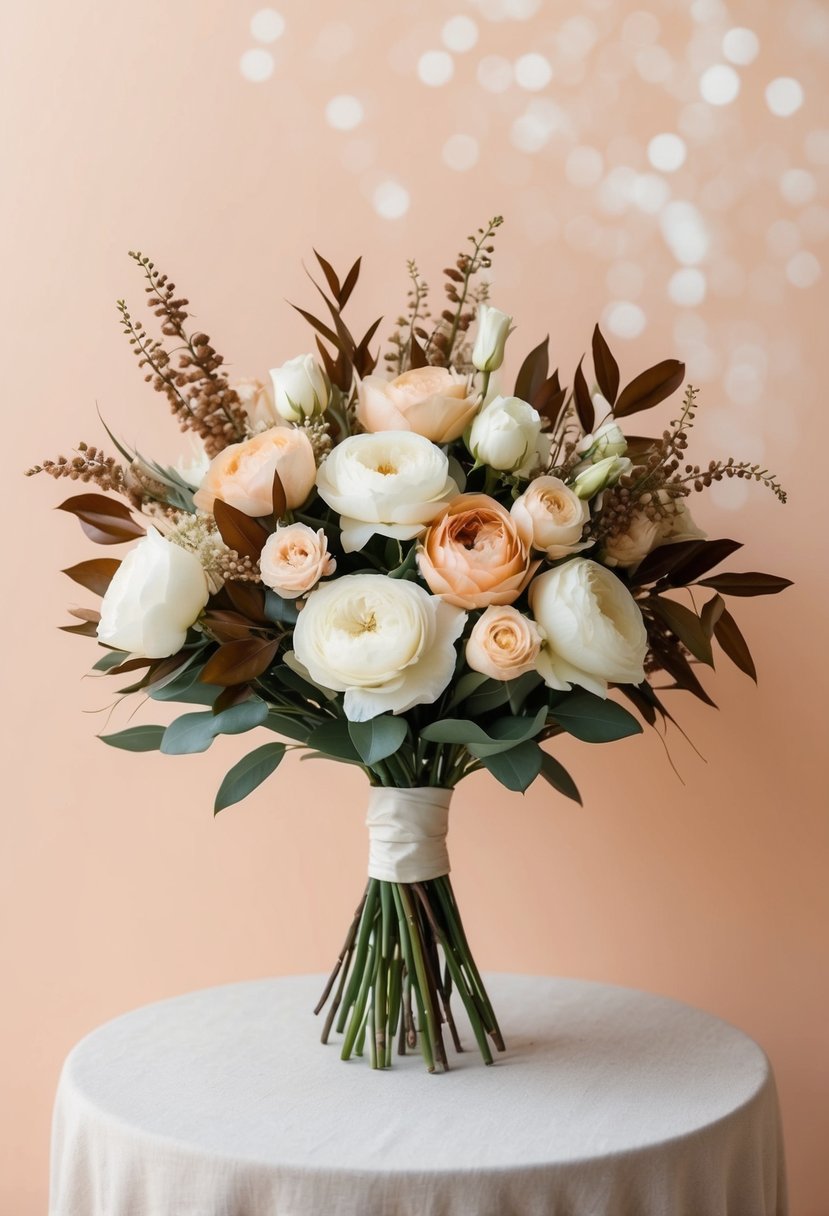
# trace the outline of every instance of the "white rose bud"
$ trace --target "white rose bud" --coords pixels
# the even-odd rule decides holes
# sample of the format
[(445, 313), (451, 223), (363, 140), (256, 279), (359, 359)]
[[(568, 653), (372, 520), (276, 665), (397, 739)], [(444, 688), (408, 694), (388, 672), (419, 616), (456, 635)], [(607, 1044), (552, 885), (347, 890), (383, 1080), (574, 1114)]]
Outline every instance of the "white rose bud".
[(499, 471), (526, 476), (549, 451), (549, 438), (541, 434), (541, 417), (533, 407), (519, 398), (499, 396), (492, 400), (476, 417), (469, 432), (468, 447), (477, 462)]
[(529, 602), (535, 619), (545, 635), (545, 642), (538, 660), (538, 671), (550, 688), (566, 691), (576, 684), (602, 697), (606, 696), (608, 682), (638, 684), (644, 680), (644, 661), (647, 649), (647, 633), (639, 607), (619, 578), (599, 564), (583, 558), (575, 558), (538, 576), (530, 585)]
[(605, 421), (592, 433), (585, 435), (578, 445), (577, 450), (583, 457), (583, 462), (595, 463), (600, 460), (615, 456), (623, 456), (627, 449), (627, 442), (624, 434), (616, 421), (611, 418)]
[(192, 553), (165, 539), (156, 530), (151, 530), (127, 554), (110, 582), (102, 603), (97, 635), (101, 643), (127, 651), (136, 657), (163, 658), (177, 653), (184, 644), (188, 628), (196, 621), (209, 596), (206, 574), (198, 558)]
[(478, 371), (489, 373), (499, 368), (503, 362), (506, 342), (511, 330), (512, 317), (482, 302), (478, 307), (477, 320), (477, 332), (471, 360)]
[(620, 478), (633, 467), (630, 458), (617, 456), (608, 456), (594, 463), (583, 466), (577, 473), (572, 487), (577, 495), (584, 500), (589, 499), (608, 487), (616, 484)]
[(298, 356), (271, 371), (276, 411), (287, 421), (295, 423), (324, 413), (330, 401), (331, 387), (325, 374), (311, 354)]

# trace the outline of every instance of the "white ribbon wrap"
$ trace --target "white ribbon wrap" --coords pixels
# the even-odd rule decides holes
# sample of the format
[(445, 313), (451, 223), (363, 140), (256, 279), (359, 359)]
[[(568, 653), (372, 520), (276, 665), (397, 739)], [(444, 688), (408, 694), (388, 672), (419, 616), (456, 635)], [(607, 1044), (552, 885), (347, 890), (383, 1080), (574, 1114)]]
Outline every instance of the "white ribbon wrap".
[(434, 787), (403, 789), (373, 787), (370, 791), (366, 823), (369, 830), (369, 856), (368, 873), (370, 877), (391, 882), (422, 882), (448, 874), (450, 866), (446, 841), (449, 807), (453, 791)]

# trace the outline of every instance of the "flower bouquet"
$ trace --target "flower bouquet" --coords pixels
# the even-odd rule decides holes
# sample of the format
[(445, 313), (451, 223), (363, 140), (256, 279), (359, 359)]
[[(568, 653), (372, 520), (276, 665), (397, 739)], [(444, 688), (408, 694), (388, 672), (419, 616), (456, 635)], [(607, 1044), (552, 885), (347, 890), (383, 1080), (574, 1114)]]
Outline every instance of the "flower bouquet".
[(662, 690), (680, 688), (713, 705), (697, 673), (714, 664), (714, 644), (748, 676), (756, 675), (749, 650), (727, 605), (729, 598), (779, 592), (788, 580), (754, 572), (714, 571), (741, 546), (734, 540), (705, 538), (687, 509), (689, 495), (725, 477), (751, 479), (786, 497), (768, 470), (730, 459), (695, 465), (685, 455), (698, 392), (688, 386), (670, 424), (655, 439), (628, 433), (629, 420), (661, 403), (684, 384), (684, 364), (666, 359), (620, 387), (619, 366), (597, 326), (592, 337), (593, 388), (580, 362), (569, 386), (549, 366), (546, 338), (523, 359), (511, 392), (500, 379), (512, 319), (489, 304), (486, 278), (500, 217), (478, 230), (445, 274), (446, 307), (431, 315), (426, 284), (411, 262), (408, 305), (385, 349), (386, 375), (371, 348), (379, 320), (357, 341), (343, 315), (359, 277), (359, 259), (343, 278), (318, 254), (323, 317), (298, 309), (315, 332), (317, 354), (296, 357), (271, 372), (271, 386), (250, 379), (232, 383), (209, 337), (188, 326), (187, 301), (145, 255), (132, 253), (163, 338), (157, 339), (119, 302), (122, 325), (146, 378), (198, 444), (192, 461), (172, 467), (129, 448), (108, 432), (117, 456), (90, 445), (30, 470), (96, 487), (62, 502), (91, 540), (105, 546), (130, 544), (125, 557), (86, 560), (64, 572), (102, 600), (99, 610), (77, 609), (68, 631), (99, 640), (98, 674), (127, 682), (118, 691), (191, 706), (169, 725), (137, 725), (101, 737), (114, 748), (180, 754), (206, 751), (217, 737), (261, 728), (272, 734), (230, 769), (216, 794), (216, 813), (241, 800), (270, 776), (290, 749), (360, 767), (368, 777), (369, 879), (317, 1011), (328, 1005), (322, 1037), (342, 1033), (342, 1058), (369, 1051), (372, 1067), (389, 1067), (394, 1052), (420, 1048), (430, 1072), (448, 1067), (444, 1030), (462, 1048), (450, 998), (456, 994), (486, 1063), (505, 1043), (469, 946), (449, 877), (446, 832), (451, 793), (467, 775), (484, 769), (509, 790), (524, 792), (539, 776), (566, 797), (581, 801), (573, 778), (542, 744), (566, 732), (588, 743), (605, 743), (674, 721)]

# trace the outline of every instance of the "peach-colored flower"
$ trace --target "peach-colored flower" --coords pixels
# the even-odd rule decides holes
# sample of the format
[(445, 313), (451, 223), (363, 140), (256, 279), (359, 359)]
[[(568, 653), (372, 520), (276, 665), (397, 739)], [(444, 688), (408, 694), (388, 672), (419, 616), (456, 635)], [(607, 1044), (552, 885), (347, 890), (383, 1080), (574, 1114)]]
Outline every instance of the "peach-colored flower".
[(378, 375), (364, 377), (359, 387), (358, 418), (368, 432), (392, 430), (411, 430), (438, 444), (448, 443), (460, 437), (475, 414), (480, 403), (479, 397), (471, 390), (465, 377), (444, 368), (428, 366), (408, 371), (389, 381)]
[(316, 465), (310, 440), (304, 430), (278, 425), (246, 441), (228, 446), (213, 459), (194, 501), (199, 510), (211, 511), (216, 497), (253, 518), (271, 514), (274, 473), (278, 470), (285, 492), (287, 507), (291, 509), (300, 506), (310, 494), (316, 479)]
[(584, 525), (589, 517), (589, 506), (557, 477), (544, 475), (532, 481), (525, 492), (513, 503), (511, 514), (531, 530), (533, 548), (545, 552), (547, 557), (554, 560), (588, 547), (592, 542), (581, 542)]
[(468, 609), (512, 603), (526, 586), (539, 563), (530, 561), (531, 531), (491, 497), (481, 494), (465, 494), (455, 497), (425, 535), (418, 556), (420, 572), (432, 591), (450, 603)]
[(263, 583), (287, 599), (293, 599), (310, 591), (320, 579), (333, 574), (336, 568), (336, 561), (328, 554), (327, 538), (323, 529), (314, 530), (302, 522), (279, 527), (267, 540), (260, 556), (260, 570)]
[(514, 679), (536, 668), (542, 641), (541, 635), (536, 623), (510, 606), (489, 606), (475, 624), (467, 642), (465, 654), (469, 668), (496, 680), (506, 681)]

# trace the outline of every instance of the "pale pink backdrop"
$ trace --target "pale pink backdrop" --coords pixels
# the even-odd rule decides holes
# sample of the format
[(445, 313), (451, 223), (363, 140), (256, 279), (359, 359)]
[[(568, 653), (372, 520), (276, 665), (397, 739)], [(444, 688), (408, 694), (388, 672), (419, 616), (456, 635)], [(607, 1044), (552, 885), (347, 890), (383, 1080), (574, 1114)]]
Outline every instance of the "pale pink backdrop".
[(264, 974), (321, 970), (331, 963), (364, 874), (363, 783), (351, 770), (288, 761), (273, 782), (213, 822), (211, 800), (221, 776), (251, 740), (220, 740), (209, 755), (179, 759), (121, 754), (99, 744), (112, 686), (83, 678), (94, 657), (92, 643), (56, 632), (68, 603), (89, 602), (58, 570), (91, 554), (72, 518), (52, 513), (65, 487), (22, 480), (24, 466), (100, 436), (95, 403), (119, 434), (170, 460), (184, 449), (162, 401), (143, 385), (118, 329), (114, 300), (125, 295), (140, 309), (143, 289), (125, 251), (143, 248), (175, 277), (238, 375), (257, 375), (311, 344), (287, 301), (313, 301), (301, 264), (315, 246), (341, 266), (363, 252), (366, 272), (353, 309), (362, 322), (397, 314), (405, 294), (405, 258), (416, 256), (433, 284), (468, 232), (492, 213), (504, 213), (492, 299), (518, 318), (513, 357), (550, 332), (554, 355), (570, 373), (599, 316), (628, 376), (665, 355), (682, 355), (702, 393), (696, 453), (754, 458), (776, 469), (791, 492), (785, 509), (761, 488), (728, 482), (694, 508), (709, 532), (746, 540), (735, 568), (773, 570), (797, 581), (781, 599), (740, 602), (739, 615), (761, 668), (759, 690), (723, 660), (712, 688), (721, 714), (679, 697), (672, 703), (705, 762), (673, 731), (669, 745), (682, 785), (653, 733), (608, 749), (563, 742), (558, 750), (586, 795), (583, 811), (536, 787), (523, 800), (476, 776), (456, 796), (451, 841), (457, 883), (480, 959), (486, 967), (589, 977), (642, 987), (690, 1001), (742, 1026), (766, 1048), (777, 1073), (785, 1121), (794, 1216), (829, 1212), (825, 1159), (829, 1078), (827, 941), (826, 688), (826, 322), (829, 8), (818, 0), (692, 0), (561, 0), (281, 3), (279, 11), (213, 1), (6, 4), (3, 34), (3, 224), (3, 664), (4, 826), (0, 856), (0, 1044), (0, 1209), (26, 1216), (45, 1210), (50, 1107), (63, 1055), (85, 1031), (130, 1007), (190, 989)]

